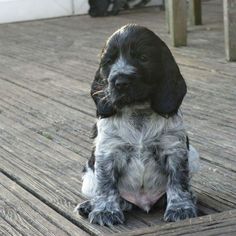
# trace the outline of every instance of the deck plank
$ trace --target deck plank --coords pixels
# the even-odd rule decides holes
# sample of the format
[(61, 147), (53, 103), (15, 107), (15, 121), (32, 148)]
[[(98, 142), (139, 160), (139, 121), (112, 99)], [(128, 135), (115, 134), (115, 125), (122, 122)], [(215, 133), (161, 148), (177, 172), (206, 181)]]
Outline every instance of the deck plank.
[[(170, 46), (170, 39), (165, 28), (164, 13), (157, 8), (146, 9), (124, 12), (115, 17), (93, 19), (88, 16), (71, 17), (23, 23), (0, 25), (0, 32), (0, 137), (0, 167), (1, 171), (35, 197), (47, 207), (51, 208), (67, 220), (84, 229), (88, 232), (95, 235), (119, 233), (127, 233), (136, 229), (151, 229), (153, 225), (163, 225), (163, 209), (154, 209), (148, 216), (138, 209), (127, 215), (127, 224), (111, 229), (89, 224), (87, 220), (73, 213), (74, 206), (85, 199), (81, 193), (81, 174), (82, 166), (90, 155), (92, 145), (92, 141), (89, 137), (91, 128), (95, 120), (95, 107), (89, 95), (90, 84), (98, 66), (99, 54), (107, 37), (120, 26), (130, 22), (134, 22), (147, 26), (156, 32)], [(183, 111), (187, 128), (191, 141), (201, 154), (201, 168), (199, 174), (194, 177), (192, 185), (198, 196), (200, 210), (204, 215), (236, 208), (236, 169), (235, 160), (236, 148), (235, 144), (236, 136), (236, 110), (231, 108), (236, 106), (235, 96), (236, 82), (235, 75), (236, 63), (227, 63), (224, 58), (223, 23), (219, 16), (222, 12), (222, 5), (220, 0), (203, 2), (203, 21), (206, 25), (198, 26), (191, 26), (188, 33), (189, 39), (189, 47), (174, 48), (170, 47), (188, 84), (188, 93), (183, 103)], [(6, 223), (4, 230), (14, 235), (21, 234), (19, 230)], [(219, 229), (215, 228), (212, 233), (220, 232), (230, 229), (219, 223)], [(180, 223), (176, 225), (177, 233), (182, 231)], [(192, 231), (187, 226), (186, 233)], [(1, 219), (0, 224), (4, 224), (5, 220)], [(229, 215), (229, 226), (231, 220)]]
[(236, 227), (235, 223), (236, 217), (236, 210), (230, 210), (232, 211), (227, 211), (220, 213), (201, 217), (174, 223), (170, 223), (139, 230), (133, 232), (129, 232), (125, 234), (116, 234), (116, 236), (132, 236), (139, 235), (152, 236), (156, 235), (157, 236), (164, 235), (168, 236), (181, 235), (191, 235), (195, 236), (199, 235), (204, 236), (217, 235), (221, 235), (234, 236), (236, 233)]
[(20, 232), (15, 229), (15, 228), (2, 218), (0, 216), (0, 235), (4, 235), (17, 236), (23, 236)]
[[(1, 193), (0, 202), (0, 215), (2, 218), (1, 222), (5, 221), (8, 224), (4, 224), (3, 230), (8, 231), (9, 228), (12, 228), (13, 235), (37, 235), (41, 236), (50, 235), (50, 236), (57, 235), (63, 236), (68, 235), (89, 235), (77, 227), (69, 221), (40, 201), (4, 175), (0, 172), (0, 189)], [(10, 225), (12, 227), (6, 227)]]

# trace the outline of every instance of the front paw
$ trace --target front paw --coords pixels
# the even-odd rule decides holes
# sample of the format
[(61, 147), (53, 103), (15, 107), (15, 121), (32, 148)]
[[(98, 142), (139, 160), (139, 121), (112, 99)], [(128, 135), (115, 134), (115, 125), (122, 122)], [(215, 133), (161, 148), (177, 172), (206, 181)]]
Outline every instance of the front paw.
[(194, 205), (189, 206), (183, 205), (185, 204), (181, 205), (177, 204), (179, 205), (173, 205), (167, 208), (164, 215), (164, 220), (167, 222), (175, 222), (181, 220), (187, 219), (189, 218), (193, 218), (197, 216), (196, 209)]
[(80, 215), (87, 218), (92, 210), (92, 205), (90, 201), (88, 200), (78, 205), (75, 209), (75, 211), (78, 211)]
[(93, 210), (89, 215), (90, 224), (91, 223), (98, 224), (102, 226), (109, 226), (109, 227), (113, 225), (122, 224), (124, 221), (124, 216), (122, 211), (114, 210), (115, 211), (103, 210), (101, 211), (97, 210)]

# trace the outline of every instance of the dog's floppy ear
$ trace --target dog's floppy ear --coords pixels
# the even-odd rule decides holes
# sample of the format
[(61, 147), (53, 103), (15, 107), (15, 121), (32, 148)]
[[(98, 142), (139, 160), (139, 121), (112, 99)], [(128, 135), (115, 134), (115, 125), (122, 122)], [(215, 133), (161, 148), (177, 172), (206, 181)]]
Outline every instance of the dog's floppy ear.
[(151, 99), (151, 105), (153, 110), (163, 116), (168, 117), (176, 113), (178, 110), (187, 91), (186, 83), (185, 82), (176, 63), (174, 58), (169, 49), (162, 41), (161, 50), (161, 54), (162, 72), (155, 89), (154, 88), (153, 93)]
[(100, 68), (99, 68), (96, 73), (93, 81), (91, 86), (91, 90), (90, 92), (93, 99), (95, 103), (97, 110), (97, 116), (103, 118), (109, 117), (115, 114), (115, 110), (112, 105), (108, 96), (105, 91), (105, 89), (107, 85), (105, 80), (101, 77), (100, 72)]

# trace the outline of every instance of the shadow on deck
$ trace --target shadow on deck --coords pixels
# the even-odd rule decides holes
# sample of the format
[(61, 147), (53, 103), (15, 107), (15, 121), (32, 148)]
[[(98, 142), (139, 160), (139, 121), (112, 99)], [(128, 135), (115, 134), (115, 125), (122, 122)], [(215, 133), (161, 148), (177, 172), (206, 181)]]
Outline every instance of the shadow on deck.
[(90, 130), (94, 121), (95, 109), (89, 94), (90, 84), (98, 65), (98, 55), (107, 37), (120, 26), (132, 22), (146, 26), (153, 30), (170, 46), (170, 40), (165, 28), (164, 13), (157, 8), (153, 8), (124, 12), (120, 16), (93, 19), (88, 16), (68, 17), (56, 19), (21, 23), (0, 25), (0, 168), (1, 172), (0, 211), (0, 234), (5, 235), (94, 235), (119, 233), (125, 235), (198, 235), (235, 235), (236, 229), (236, 202), (236, 130), (236, 77), (236, 63), (229, 63), (225, 61), (222, 18), (222, 7), (219, 1), (208, 1), (203, 3), (203, 26), (189, 27), (188, 40), (188, 47), (174, 48), (170, 47), (188, 84), (188, 94), (184, 101), (182, 108), (190, 138), (201, 154), (201, 169), (192, 182), (193, 188), (198, 196), (200, 213), (212, 215), (170, 224), (162, 222), (163, 212), (157, 209), (148, 214), (138, 210), (126, 215), (127, 220), (125, 224), (111, 228), (101, 227), (89, 224), (87, 220), (73, 213), (73, 208), (85, 198), (81, 194), (81, 170), (91, 151)]

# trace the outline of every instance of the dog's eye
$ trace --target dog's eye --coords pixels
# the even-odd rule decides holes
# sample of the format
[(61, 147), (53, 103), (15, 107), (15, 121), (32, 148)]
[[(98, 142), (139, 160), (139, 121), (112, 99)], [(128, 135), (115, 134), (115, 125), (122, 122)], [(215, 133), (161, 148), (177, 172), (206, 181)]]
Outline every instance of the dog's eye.
[(140, 55), (139, 58), (139, 60), (142, 62), (147, 62), (148, 60), (148, 56), (147, 56), (143, 54), (144, 55)]

